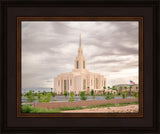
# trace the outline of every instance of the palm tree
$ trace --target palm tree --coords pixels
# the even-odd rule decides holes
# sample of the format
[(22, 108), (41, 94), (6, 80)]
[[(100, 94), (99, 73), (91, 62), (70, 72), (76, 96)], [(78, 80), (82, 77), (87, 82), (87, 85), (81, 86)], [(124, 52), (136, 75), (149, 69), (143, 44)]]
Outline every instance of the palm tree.
[(112, 90), (115, 90), (115, 86), (112, 86)]
[(110, 86), (108, 86), (108, 89), (110, 89)]
[(89, 94), (89, 87), (90, 89), (89, 85), (87, 88), (88, 88), (87, 94)]
[(130, 96), (131, 94), (132, 84), (131, 86), (130, 84)]
[(126, 91), (127, 87), (127, 86), (124, 87)]
[(120, 93), (122, 93), (122, 91), (123, 87), (121, 85), (120, 87)]

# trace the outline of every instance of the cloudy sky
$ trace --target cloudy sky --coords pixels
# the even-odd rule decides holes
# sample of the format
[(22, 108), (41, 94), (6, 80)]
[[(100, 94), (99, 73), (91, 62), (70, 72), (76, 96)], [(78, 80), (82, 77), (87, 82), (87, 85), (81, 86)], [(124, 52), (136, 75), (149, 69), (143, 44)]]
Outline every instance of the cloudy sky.
[(55, 21), (23, 21), (22, 24), (22, 88), (45, 87), (53, 88), (53, 78), (57, 76), (58, 74), (67, 72), (71, 72), (74, 67), (74, 61), (78, 52), (79, 42), (80, 33), (81, 33), (83, 53), (86, 59), (87, 68), (90, 72), (94, 72), (102, 74), (107, 78), (107, 86), (112, 86), (115, 84), (129, 84), (129, 81), (132, 80), (138, 84), (138, 22), (134, 21)]

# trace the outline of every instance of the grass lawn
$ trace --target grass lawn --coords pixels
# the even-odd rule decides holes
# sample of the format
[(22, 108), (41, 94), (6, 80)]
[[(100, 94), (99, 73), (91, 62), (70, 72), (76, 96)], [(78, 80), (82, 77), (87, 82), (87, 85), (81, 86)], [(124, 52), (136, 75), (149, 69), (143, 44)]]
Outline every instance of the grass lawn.
[(21, 111), (23, 113), (61, 113), (61, 111), (74, 110), (86, 109), (91, 108), (95, 108), (110, 107), (115, 107), (124, 106), (138, 104), (138, 100), (137, 102), (122, 103), (112, 104), (111, 103), (100, 105), (96, 105), (84, 107), (64, 107), (57, 109), (49, 109), (35, 108), (29, 105), (24, 105), (22, 106)]

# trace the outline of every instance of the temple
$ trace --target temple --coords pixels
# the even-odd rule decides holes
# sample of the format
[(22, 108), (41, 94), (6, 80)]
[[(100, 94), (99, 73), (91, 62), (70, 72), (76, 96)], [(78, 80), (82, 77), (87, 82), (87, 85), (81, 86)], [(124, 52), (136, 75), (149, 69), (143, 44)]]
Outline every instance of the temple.
[(83, 51), (81, 43), (81, 35), (80, 33), (80, 38), (79, 45), (78, 54), (74, 62), (74, 70), (73, 68), (72, 72), (59, 74), (58, 76), (54, 78), (54, 91), (57, 95), (64, 94), (65, 91), (69, 92), (67, 93), (74, 92), (75, 95), (80, 95), (78, 94), (82, 91), (85, 91), (87, 95), (88, 94), (93, 90), (96, 92), (94, 93), (100, 93), (104, 91), (104, 87), (106, 87), (106, 79), (104, 76), (97, 73), (93, 73), (88, 71), (86, 65), (86, 60), (83, 54)]

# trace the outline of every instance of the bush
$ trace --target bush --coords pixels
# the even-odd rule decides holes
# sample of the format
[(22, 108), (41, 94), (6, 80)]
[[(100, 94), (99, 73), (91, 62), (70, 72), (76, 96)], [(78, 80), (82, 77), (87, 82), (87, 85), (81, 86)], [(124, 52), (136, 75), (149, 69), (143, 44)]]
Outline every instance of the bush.
[(23, 105), (21, 108), (21, 112), (24, 113), (60, 113), (60, 109), (44, 109), (36, 107), (37, 108), (32, 107), (29, 105)]
[(29, 105), (23, 105), (21, 109), (21, 112), (24, 113), (30, 113), (32, 111), (32, 107)]
[(121, 94), (119, 91), (118, 93), (119, 97)]
[(114, 99), (114, 95), (112, 93), (110, 94), (111, 93), (107, 94), (105, 98), (106, 100), (113, 99)]
[(83, 100), (87, 100), (87, 96), (86, 98), (85, 93), (83, 90), (81, 93), (80, 91), (80, 99)]
[(30, 91), (26, 93), (26, 97), (28, 98), (28, 102), (34, 102), (32, 101), (36, 100), (34, 96), (33, 90), (32, 92), (30, 89)]
[(34, 96), (37, 96), (38, 95), (37, 91), (35, 94), (34, 92)]
[(55, 92), (51, 92), (52, 97), (55, 97), (56, 93)]
[(94, 90), (91, 90), (91, 96), (94, 96)]
[(122, 98), (125, 99), (126, 98), (126, 94), (125, 91), (122, 95)]
[(43, 95), (47, 95), (47, 92), (45, 91), (42, 92)]
[(69, 98), (69, 102), (71, 102), (75, 100), (74, 97), (74, 92), (71, 92), (71, 97)]
[(64, 93), (65, 98), (66, 96), (67, 98), (68, 93), (66, 90)]
[(135, 96), (135, 98), (138, 98), (139, 97), (139, 93), (136, 93)]
[(38, 96), (39, 100), (40, 103), (45, 102), (50, 102), (51, 100), (51, 94), (50, 93), (46, 93), (48, 94), (46, 95), (41, 94)]

